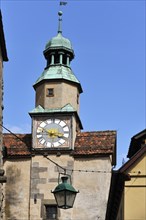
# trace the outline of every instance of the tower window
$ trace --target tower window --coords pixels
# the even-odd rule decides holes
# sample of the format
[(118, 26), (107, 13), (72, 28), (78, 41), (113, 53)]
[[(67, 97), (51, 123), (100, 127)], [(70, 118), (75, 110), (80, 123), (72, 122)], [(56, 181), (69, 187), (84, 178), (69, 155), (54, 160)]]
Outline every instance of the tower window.
[(57, 206), (55, 205), (45, 205), (46, 216), (46, 220), (57, 220)]
[(66, 65), (67, 63), (67, 58), (64, 54), (63, 59), (63, 64)]
[(47, 88), (46, 96), (49, 97), (55, 96), (54, 95), (54, 89), (52, 88)]
[(49, 56), (47, 60), (47, 68), (51, 63), (51, 57)]
[(54, 63), (56, 64), (60, 63), (60, 55), (58, 54), (55, 55), (55, 59)]

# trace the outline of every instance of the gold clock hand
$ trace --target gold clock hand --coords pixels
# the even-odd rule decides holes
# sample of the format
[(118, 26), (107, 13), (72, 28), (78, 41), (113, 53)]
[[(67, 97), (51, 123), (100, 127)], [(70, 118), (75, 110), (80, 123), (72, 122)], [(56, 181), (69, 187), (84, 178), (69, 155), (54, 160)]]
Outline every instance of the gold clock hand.
[(48, 129), (50, 130), (43, 128), (42, 131), (43, 134), (44, 132), (48, 134), (49, 136), (49, 137), (53, 138), (58, 137), (59, 138), (63, 137), (64, 134), (60, 132), (56, 129)]
[(48, 130), (49, 135), (53, 137), (63, 137), (63, 133), (60, 132), (56, 129), (52, 129)]
[(57, 130), (55, 129), (51, 129), (47, 130), (47, 131), (50, 137), (55, 138), (56, 136)]
[(57, 131), (56, 136), (61, 137), (63, 137), (63, 133), (58, 132)]
[(43, 127), (41, 132), (38, 132), (38, 134), (42, 134), (46, 135), (46, 132), (48, 135), (48, 131), (45, 129)]

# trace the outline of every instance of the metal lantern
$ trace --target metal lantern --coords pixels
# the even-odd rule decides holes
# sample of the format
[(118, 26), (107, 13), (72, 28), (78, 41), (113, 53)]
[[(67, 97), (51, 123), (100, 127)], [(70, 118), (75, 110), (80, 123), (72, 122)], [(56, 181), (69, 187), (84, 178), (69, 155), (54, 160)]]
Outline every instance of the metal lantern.
[(76, 191), (73, 187), (73, 186), (68, 183), (67, 182), (68, 178), (67, 176), (63, 176), (62, 178), (61, 176), (62, 181), (63, 182), (59, 184), (52, 193), (54, 194), (58, 208), (67, 209), (72, 208), (75, 200), (76, 194), (80, 191)]

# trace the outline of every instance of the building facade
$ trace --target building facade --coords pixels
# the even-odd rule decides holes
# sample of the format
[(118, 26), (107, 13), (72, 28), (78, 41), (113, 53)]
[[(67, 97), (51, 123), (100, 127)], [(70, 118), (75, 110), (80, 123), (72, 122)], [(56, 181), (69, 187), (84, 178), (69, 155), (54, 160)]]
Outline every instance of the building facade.
[(2, 217), (2, 208), (3, 198), (2, 187), (2, 183), (6, 182), (6, 177), (4, 175), (2, 155), (3, 139), (2, 131), (3, 117), (3, 62), (8, 61), (6, 46), (5, 41), (3, 26), (1, 10), (0, 11), (0, 220)]
[[(97, 219), (102, 220), (105, 218), (112, 168), (116, 163), (116, 131), (108, 131), (82, 132), (83, 127), (79, 116), (80, 98), (82, 91), (82, 87), (79, 81), (74, 74), (71, 68), (71, 62), (74, 58), (74, 53), (70, 39), (63, 37), (61, 28), (62, 18), (62, 11), (59, 12), (59, 23), (57, 36), (53, 37), (46, 45), (43, 53), (47, 63), (43, 72), (33, 86), (36, 94), (35, 108), (29, 112), (32, 122), (32, 130), (31, 134), (4, 134), (4, 141), (5, 151), (4, 166), (7, 177), (7, 182), (5, 186), (5, 191), (4, 220), (21, 220), (53, 220), (93, 220)], [(60, 178), (65, 175), (69, 177), (70, 183), (79, 191), (72, 209), (59, 209), (51, 192), (60, 183)]]
[[(0, 11), (0, 124), (2, 125), (3, 123), (3, 107), (4, 109), (3, 104), (3, 62), (8, 61), (6, 46), (5, 40), (3, 27), (2, 18), (1, 9)], [(3, 147), (2, 140), (2, 127), (1, 125), (0, 127), (0, 165), (1, 167), (3, 163), (2, 162), (2, 145)]]
[(107, 220), (114, 219), (119, 220), (123, 219), (124, 220), (130, 219), (135, 220), (145, 220), (146, 218), (146, 129), (145, 129), (131, 138), (131, 141), (128, 153), (128, 156), (129, 160), (115, 173), (113, 173), (113, 177), (111, 186), (107, 212)]

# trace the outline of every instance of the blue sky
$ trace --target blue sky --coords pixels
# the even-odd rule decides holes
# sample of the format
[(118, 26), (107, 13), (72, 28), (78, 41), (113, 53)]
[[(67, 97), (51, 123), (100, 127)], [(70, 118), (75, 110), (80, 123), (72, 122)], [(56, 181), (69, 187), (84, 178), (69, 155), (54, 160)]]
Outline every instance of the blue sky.
[(146, 128), (146, 108), (145, 95), (146, 85), (145, 56), (145, 1), (121, 1), (97, 1), (68, 0), (66, 6), (59, 7), (59, 0), (34, 1), (14, 0), (1, 0), (1, 5), (9, 62), (4, 64), (4, 125), (13, 132), (24, 133), (31, 132), (31, 118), (27, 113), (35, 107), (35, 93), (32, 86), (43, 71), (46, 62), (43, 56), (43, 50), (48, 40), (57, 34), (58, 22), (58, 11), (63, 10), (63, 36), (70, 39), (74, 48), (75, 56), (71, 66), (74, 73), (81, 83), (83, 89), (83, 93), (80, 98), (80, 117), (85, 131), (117, 130), (117, 152), (118, 166), (122, 164), (122, 159), (126, 157), (131, 137)]

